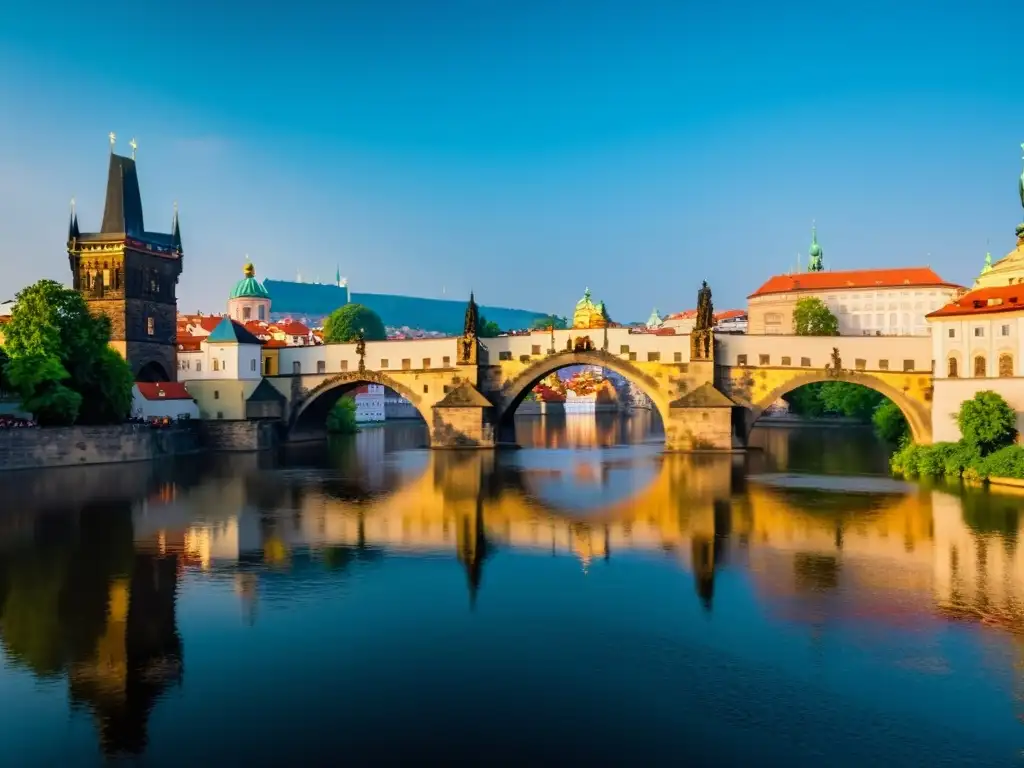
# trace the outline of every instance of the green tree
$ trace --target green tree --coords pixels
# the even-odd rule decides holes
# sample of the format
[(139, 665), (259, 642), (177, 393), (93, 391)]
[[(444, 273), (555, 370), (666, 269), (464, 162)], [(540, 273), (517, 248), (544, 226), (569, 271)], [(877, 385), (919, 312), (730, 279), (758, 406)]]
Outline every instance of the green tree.
[(323, 335), (325, 343), (347, 343), (355, 341), (361, 329), (367, 341), (381, 341), (386, 339), (386, 333), (384, 325), (380, 317), (372, 310), (362, 304), (347, 304), (329, 315), (324, 324)]
[(326, 425), (329, 433), (336, 434), (353, 434), (359, 431), (356, 420), (356, 404), (352, 398), (344, 396), (337, 401), (328, 414)]
[(498, 325), (494, 321), (490, 321), (480, 314), (478, 322), (477, 335), (482, 338), (493, 338), (499, 336), (501, 331)]
[(805, 336), (839, 336), (839, 328), (837, 319), (821, 299), (809, 297), (798, 300), (793, 314), (794, 334)]
[(886, 397), (877, 407), (872, 416), (872, 422), (876, 432), (882, 439), (892, 443), (902, 443), (909, 435), (909, 426), (904, 415), (898, 406)]
[(557, 330), (568, 328), (568, 319), (552, 314), (538, 318), (531, 323), (531, 329), (536, 330), (546, 330), (553, 326)]
[(825, 412), (841, 416), (859, 419), (866, 422), (870, 420), (875, 410), (884, 398), (880, 393), (863, 386), (846, 382), (823, 382), (818, 391)]
[(42, 280), (18, 293), (11, 320), (5, 328), (5, 351), (9, 358), (3, 370), (13, 390), (20, 396), (23, 408), (33, 413), (41, 425), (68, 425), (76, 422), (98, 424), (124, 421), (130, 412), (133, 378), (126, 362), (109, 347), (111, 321), (103, 315), (92, 315), (80, 294), (53, 281)]
[(980, 391), (973, 398), (962, 403), (956, 418), (964, 443), (976, 448), (980, 455), (984, 456), (1013, 443), (1016, 437), (1016, 415), (1014, 411), (1001, 396), (992, 391)]

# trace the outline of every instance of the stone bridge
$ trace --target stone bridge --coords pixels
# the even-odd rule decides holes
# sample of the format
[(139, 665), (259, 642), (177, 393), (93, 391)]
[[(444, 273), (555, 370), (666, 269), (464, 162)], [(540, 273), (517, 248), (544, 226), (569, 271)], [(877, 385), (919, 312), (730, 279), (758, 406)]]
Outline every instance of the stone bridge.
[(860, 336), (812, 337), (753, 335), (718, 335), (716, 339), (716, 387), (744, 408), (736, 430), (743, 441), (764, 411), (784, 395), (804, 385), (827, 381), (843, 381), (861, 385), (883, 394), (900, 408), (907, 420), (915, 441), (924, 444), (932, 442), (932, 342), (930, 337), (913, 336), (879, 337)]
[[(428, 424), (431, 447), (489, 448), (515, 444), (513, 416), (519, 404), (538, 382), (562, 367), (591, 364), (612, 370), (633, 383), (650, 399), (664, 426), (666, 451), (742, 449), (754, 423), (778, 397), (804, 384), (827, 380), (852, 381), (882, 392), (902, 409), (918, 442), (930, 442), (931, 347), (927, 338), (717, 336), (708, 353), (691, 360), (692, 338), (688, 335), (662, 335), (611, 328), (591, 330), (571, 329), (483, 339), (461, 337), (373, 342), (286, 348), (280, 351), (280, 375), (267, 378), (288, 398), (287, 419), (290, 440), (323, 438), (327, 414), (339, 397), (364, 383), (380, 383), (408, 399)], [(841, 363), (836, 369), (831, 352), (838, 345)]]

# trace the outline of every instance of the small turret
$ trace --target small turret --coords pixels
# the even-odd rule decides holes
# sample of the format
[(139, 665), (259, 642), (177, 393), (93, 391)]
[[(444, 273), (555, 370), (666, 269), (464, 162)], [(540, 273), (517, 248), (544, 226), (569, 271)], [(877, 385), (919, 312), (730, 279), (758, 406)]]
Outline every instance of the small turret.
[(75, 203), (75, 199), (71, 199), (71, 210), (69, 218), (68, 242), (71, 246), (77, 241), (80, 235)]

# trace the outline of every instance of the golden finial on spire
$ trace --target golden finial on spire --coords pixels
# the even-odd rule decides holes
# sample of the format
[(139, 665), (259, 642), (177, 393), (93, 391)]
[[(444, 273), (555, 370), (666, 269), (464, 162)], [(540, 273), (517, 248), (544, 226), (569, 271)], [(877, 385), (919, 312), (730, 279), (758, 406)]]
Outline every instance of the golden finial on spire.
[(112, 130), (108, 135), (110, 146), (110, 150), (113, 154), (116, 141), (116, 135)]
[(136, 154), (138, 145), (134, 137), (130, 140), (129, 145), (132, 151), (131, 157), (132, 161), (136, 159)]

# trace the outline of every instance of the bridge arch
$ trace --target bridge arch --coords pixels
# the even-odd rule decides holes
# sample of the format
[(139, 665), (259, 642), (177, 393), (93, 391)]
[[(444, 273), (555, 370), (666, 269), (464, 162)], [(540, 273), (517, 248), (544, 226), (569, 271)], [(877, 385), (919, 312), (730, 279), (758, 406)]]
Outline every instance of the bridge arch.
[(430, 438), (430, 428), (432, 416), (431, 406), (404, 384), (381, 372), (366, 370), (341, 373), (326, 379), (294, 401), (288, 423), (288, 433), (290, 437), (306, 431), (321, 431), (326, 423), (327, 416), (337, 401), (344, 395), (365, 384), (380, 384), (396, 392), (410, 402), (428, 425), (428, 442)]
[(604, 351), (592, 350), (588, 351), (565, 351), (553, 354), (533, 363), (503, 385), (496, 406), (496, 423), (500, 431), (509, 428), (515, 411), (529, 392), (546, 377), (558, 370), (577, 365), (597, 366), (611, 370), (638, 386), (652, 401), (664, 425), (668, 425), (670, 413), (669, 408), (670, 401), (662, 385), (654, 378), (630, 362)]
[(785, 395), (805, 385), (833, 381), (840, 381), (859, 385), (878, 392), (890, 400), (900, 409), (907, 421), (914, 441), (921, 444), (930, 444), (932, 440), (931, 419), (929, 409), (900, 390), (886, 382), (869, 374), (846, 370), (837, 372), (825, 371), (811, 371), (797, 373), (758, 399), (749, 406), (745, 437), (749, 439), (749, 434), (766, 409)]

